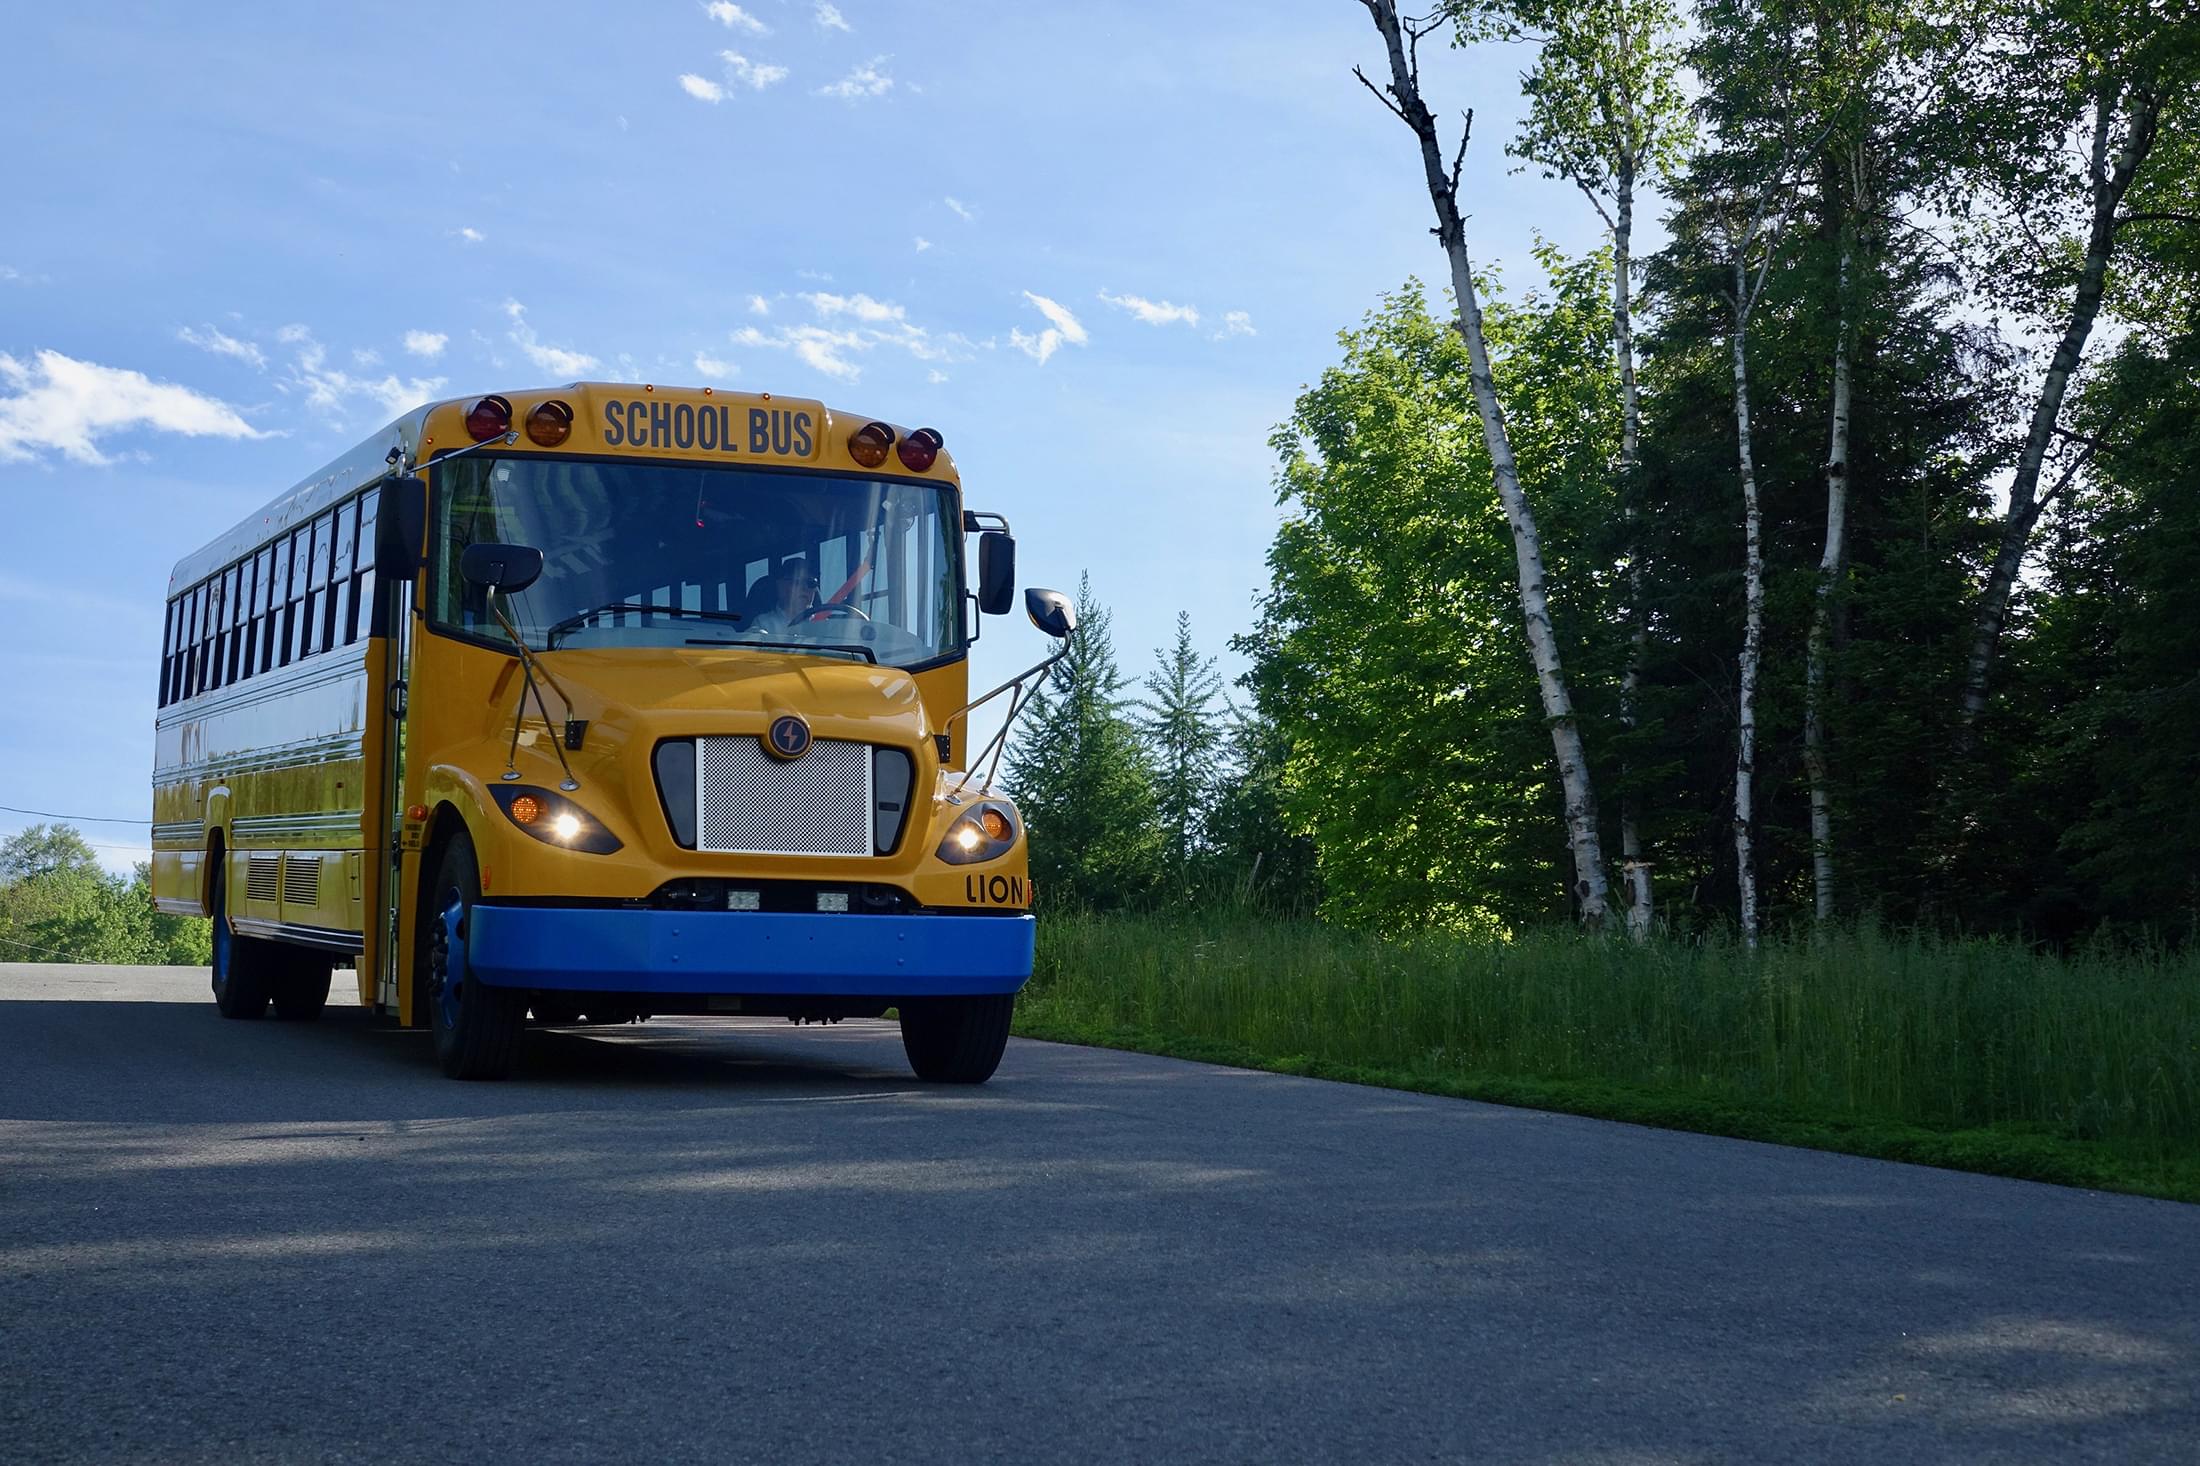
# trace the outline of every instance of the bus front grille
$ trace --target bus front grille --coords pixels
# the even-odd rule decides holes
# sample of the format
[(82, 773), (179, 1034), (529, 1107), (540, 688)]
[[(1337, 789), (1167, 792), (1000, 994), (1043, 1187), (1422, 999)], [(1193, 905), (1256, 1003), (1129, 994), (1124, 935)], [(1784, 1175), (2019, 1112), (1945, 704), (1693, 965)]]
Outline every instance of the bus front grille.
[(868, 744), (817, 739), (803, 758), (783, 762), (765, 753), (757, 739), (737, 735), (696, 738), (696, 782), (699, 811), (697, 848), (709, 852), (853, 856), (874, 854), (873, 759)]

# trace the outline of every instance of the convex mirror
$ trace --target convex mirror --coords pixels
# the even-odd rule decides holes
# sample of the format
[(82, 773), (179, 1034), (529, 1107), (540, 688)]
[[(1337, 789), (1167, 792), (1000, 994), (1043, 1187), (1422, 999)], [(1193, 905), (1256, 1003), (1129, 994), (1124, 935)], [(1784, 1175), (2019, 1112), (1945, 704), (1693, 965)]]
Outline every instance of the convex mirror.
[(462, 577), (472, 585), (508, 594), (524, 590), (538, 579), (544, 567), (544, 554), (539, 548), (514, 544), (483, 542), (469, 545), (462, 551), (460, 570)]
[(1025, 591), (1025, 605), (1028, 616), (1036, 627), (1049, 636), (1064, 639), (1069, 637), (1076, 625), (1076, 614), (1070, 599), (1058, 591), (1040, 588), (1030, 588)]

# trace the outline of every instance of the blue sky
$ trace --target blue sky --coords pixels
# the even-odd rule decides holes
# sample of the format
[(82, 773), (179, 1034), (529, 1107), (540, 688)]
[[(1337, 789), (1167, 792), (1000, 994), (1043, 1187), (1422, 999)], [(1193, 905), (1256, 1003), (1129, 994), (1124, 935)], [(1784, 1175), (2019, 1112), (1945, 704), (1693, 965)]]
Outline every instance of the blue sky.
[[(940, 427), (964, 475), (970, 504), (1011, 516), (1025, 582), (1071, 587), (1084, 569), (1115, 612), (1119, 659), (1140, 675), (1184, 608), (1201, 644), (1235, 672), (1226, 639), (1249, 626), (1276, 511), (1269, 433), (1383, 289), (1444, 276), (1409, 135), (1350, 76), (1382, 53), (1357, 3), (1007, 6), (776, 0), (503, 7), (77, 3), (11, 17), (0, 251), (0, 664), (0, 804), (91, 814), (146, 813), (160, 608), (173, 561), (400, 410), (430, 397), (594, 378), (723, 385), (821, 397), (837, 408)], [(1575, 251), (1595, 244), (1594, 218), (1569, 186), (1510, 171), (1518, 51), (1429, 56), (1431, 102), (1479, 116), (1466, 171), (1477, 260), (1527, 284), (1534, 232)], [(989, 622), (973, 675), (995, 681), (1044, 650), (1022, 620)], [(124, 866), (143, 834), (115, 824), (85, 827)]]

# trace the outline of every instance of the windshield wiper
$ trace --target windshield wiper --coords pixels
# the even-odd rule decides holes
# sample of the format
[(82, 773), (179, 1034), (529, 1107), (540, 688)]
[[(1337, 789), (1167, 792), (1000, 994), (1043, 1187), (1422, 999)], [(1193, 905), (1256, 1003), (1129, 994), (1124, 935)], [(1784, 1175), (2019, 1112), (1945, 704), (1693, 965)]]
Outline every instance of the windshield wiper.
[(860, 656), (873, 665), (877, 664), (877, 657), (868, 647), (858, 644), (768, 641), (747, 639), (729, 640), (688, 638), (685, 644), (694, 646), (749, 647), (787, 650), (808, 654), (823, 652), (852, 654)]
[(549, 627), (545, 633), (545, 649), (554, 648), (559, 636), (584, 625), (595, 618), (614, 612), (650, 613), (677, 616), (688, 616), (737, 622), (747, 619), (740, 613), (684, 607), (666, 604), (628, 601), (614, 601), (567, 617)]

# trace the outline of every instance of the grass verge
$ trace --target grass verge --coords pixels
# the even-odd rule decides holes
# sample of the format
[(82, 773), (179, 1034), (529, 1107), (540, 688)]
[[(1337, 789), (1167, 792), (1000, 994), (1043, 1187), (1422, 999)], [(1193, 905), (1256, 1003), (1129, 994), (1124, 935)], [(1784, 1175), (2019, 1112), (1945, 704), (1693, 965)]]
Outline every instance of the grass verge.
[(1393, 939), (1239, 918), (1051, 917), (1042, 922), (1040, 963), (1018, 1011), (1017, 1033), (1034, 1037), (2064, 1184), (2200, 1202), (2200, 964), (2131, 953), (2061, 960), (2002, 943), (1936, 941), (1860, 932), (1748, 954), (1715, 942), (1632, 947), (1556, 933), (1504, 942), (1452, 937)]

